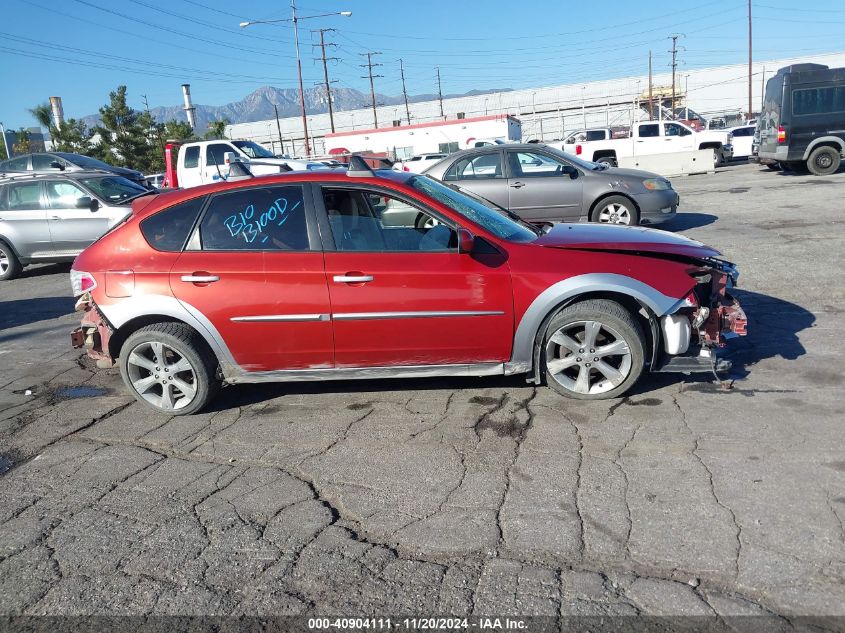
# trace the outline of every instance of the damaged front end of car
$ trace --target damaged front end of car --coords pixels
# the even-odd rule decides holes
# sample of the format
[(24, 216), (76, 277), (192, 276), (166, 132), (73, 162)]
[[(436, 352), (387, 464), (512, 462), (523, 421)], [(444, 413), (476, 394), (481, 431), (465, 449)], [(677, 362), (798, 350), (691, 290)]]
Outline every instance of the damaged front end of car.
[(709, 371), (717, 374), (731, 369), (731, 361), (718, 356), (718, 351), (726, 346), (728, 340), (747, 334), (747, 316), (737, 300), (728, 292), (737, 285), (739, 272), (732, 263), (719, 259), (709, 258), (698, 262), (687, 271), (696, 282), (688, 294), (671, 310), (659, 319), (663, 356), (656, 359), (651, 371), (691, 373)]

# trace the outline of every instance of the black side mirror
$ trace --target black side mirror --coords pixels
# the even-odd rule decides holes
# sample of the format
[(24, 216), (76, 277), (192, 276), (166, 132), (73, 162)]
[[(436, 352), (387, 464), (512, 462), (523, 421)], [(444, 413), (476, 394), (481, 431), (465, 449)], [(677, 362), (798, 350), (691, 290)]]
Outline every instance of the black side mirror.
[(474, 235), (469, 230), (462, 228), (458, 228), (458, 249), (459, 253), (472, 253), (474, 246)]
[(100, 204), (98, 200), (88, 196), (84, 196), (76, 199), (76, 208), (88, 208), (92, 212), (96, 212), (100, 208)]
[(562, 173), (568, 175), (572, 179), (576, 179), (579, 174), (578, 170), (574, 167), (570, 165), (564, 165), (562, 168)]
[(54, 169), (58, 169), (62, 171), (66, 170), (65, 169), (65, 166), (61, 163), (57, 161), (52, 161), (49, 166)]

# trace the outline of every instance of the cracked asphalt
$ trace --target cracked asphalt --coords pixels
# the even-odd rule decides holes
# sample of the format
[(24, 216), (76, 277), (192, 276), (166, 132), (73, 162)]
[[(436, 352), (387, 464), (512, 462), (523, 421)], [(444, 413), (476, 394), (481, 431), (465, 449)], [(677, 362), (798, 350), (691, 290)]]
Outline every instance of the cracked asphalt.
[(670, 228), (718, 247), (741, 268), (739, 297), (750, 316), (750, 336), (731, 347), (734, 387), (728, 391), (707, 376), (648, 375), (627, 398), (598, 402), (569, 401), (517, 378), (351, 382), (227, 387), (208, 413), (170, 419), (144, 409), (126, 393), (116, 370), (97, 370), (69, 346), (68, 332), (76, 323), (65, 265), (35, 267), (0, 288), (0, 614), (429, 615), (769, 615), (786, 630), (798, 615), (845, 615), (845, 441), (843, 437), (843, 280), (845, 172), (829, 178), (783, 175), (750, 165), (734, 165), (712, 175), (675, 179), (683, 210)]

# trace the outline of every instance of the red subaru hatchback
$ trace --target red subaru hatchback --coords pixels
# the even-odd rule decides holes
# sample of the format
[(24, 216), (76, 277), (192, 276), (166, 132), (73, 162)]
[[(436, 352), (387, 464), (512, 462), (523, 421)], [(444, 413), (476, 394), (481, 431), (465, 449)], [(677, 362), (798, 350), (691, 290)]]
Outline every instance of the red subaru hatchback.
[(716, 349), (730, 336), (745, 334), (745, 314), (726, 290), (736, 281), (736, 269), (702, 243), (663, 231), (607, 225), (529, 225), (480, 199), (422, 175), (371, 170), (361, 163), (349, 170), (287, 173), (146, 196), (133, 202), (133, 215), (78, 256), (71, 272), (73, 290), (84, 316), (71, 338), (104, 368), (118, 364), (127, 387), (140, 402), (171, 414), (192, 414), (205, 406), (223, 383), (435, 376), (480, 376), (522, 373), (568, 397), (589, 399), (617, 397), (629, 389), (645, 370), (690, 372), (717, 369)]

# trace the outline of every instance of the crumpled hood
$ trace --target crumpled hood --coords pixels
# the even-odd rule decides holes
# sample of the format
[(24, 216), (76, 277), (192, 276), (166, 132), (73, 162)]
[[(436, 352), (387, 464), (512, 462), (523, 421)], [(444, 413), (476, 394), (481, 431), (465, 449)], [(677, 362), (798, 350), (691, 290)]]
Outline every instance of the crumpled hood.
[(595, 223), (579, 224), (556, 223), (550, 231), (536, 240), (534, 244), (555, 248), (568, 249), (641, 252), (645, 254), (656, 253), (678, 255), (696, 258), (707, 258), (720, 256), (720, 252), (702, 243), (671, 232), (655, 229)]

